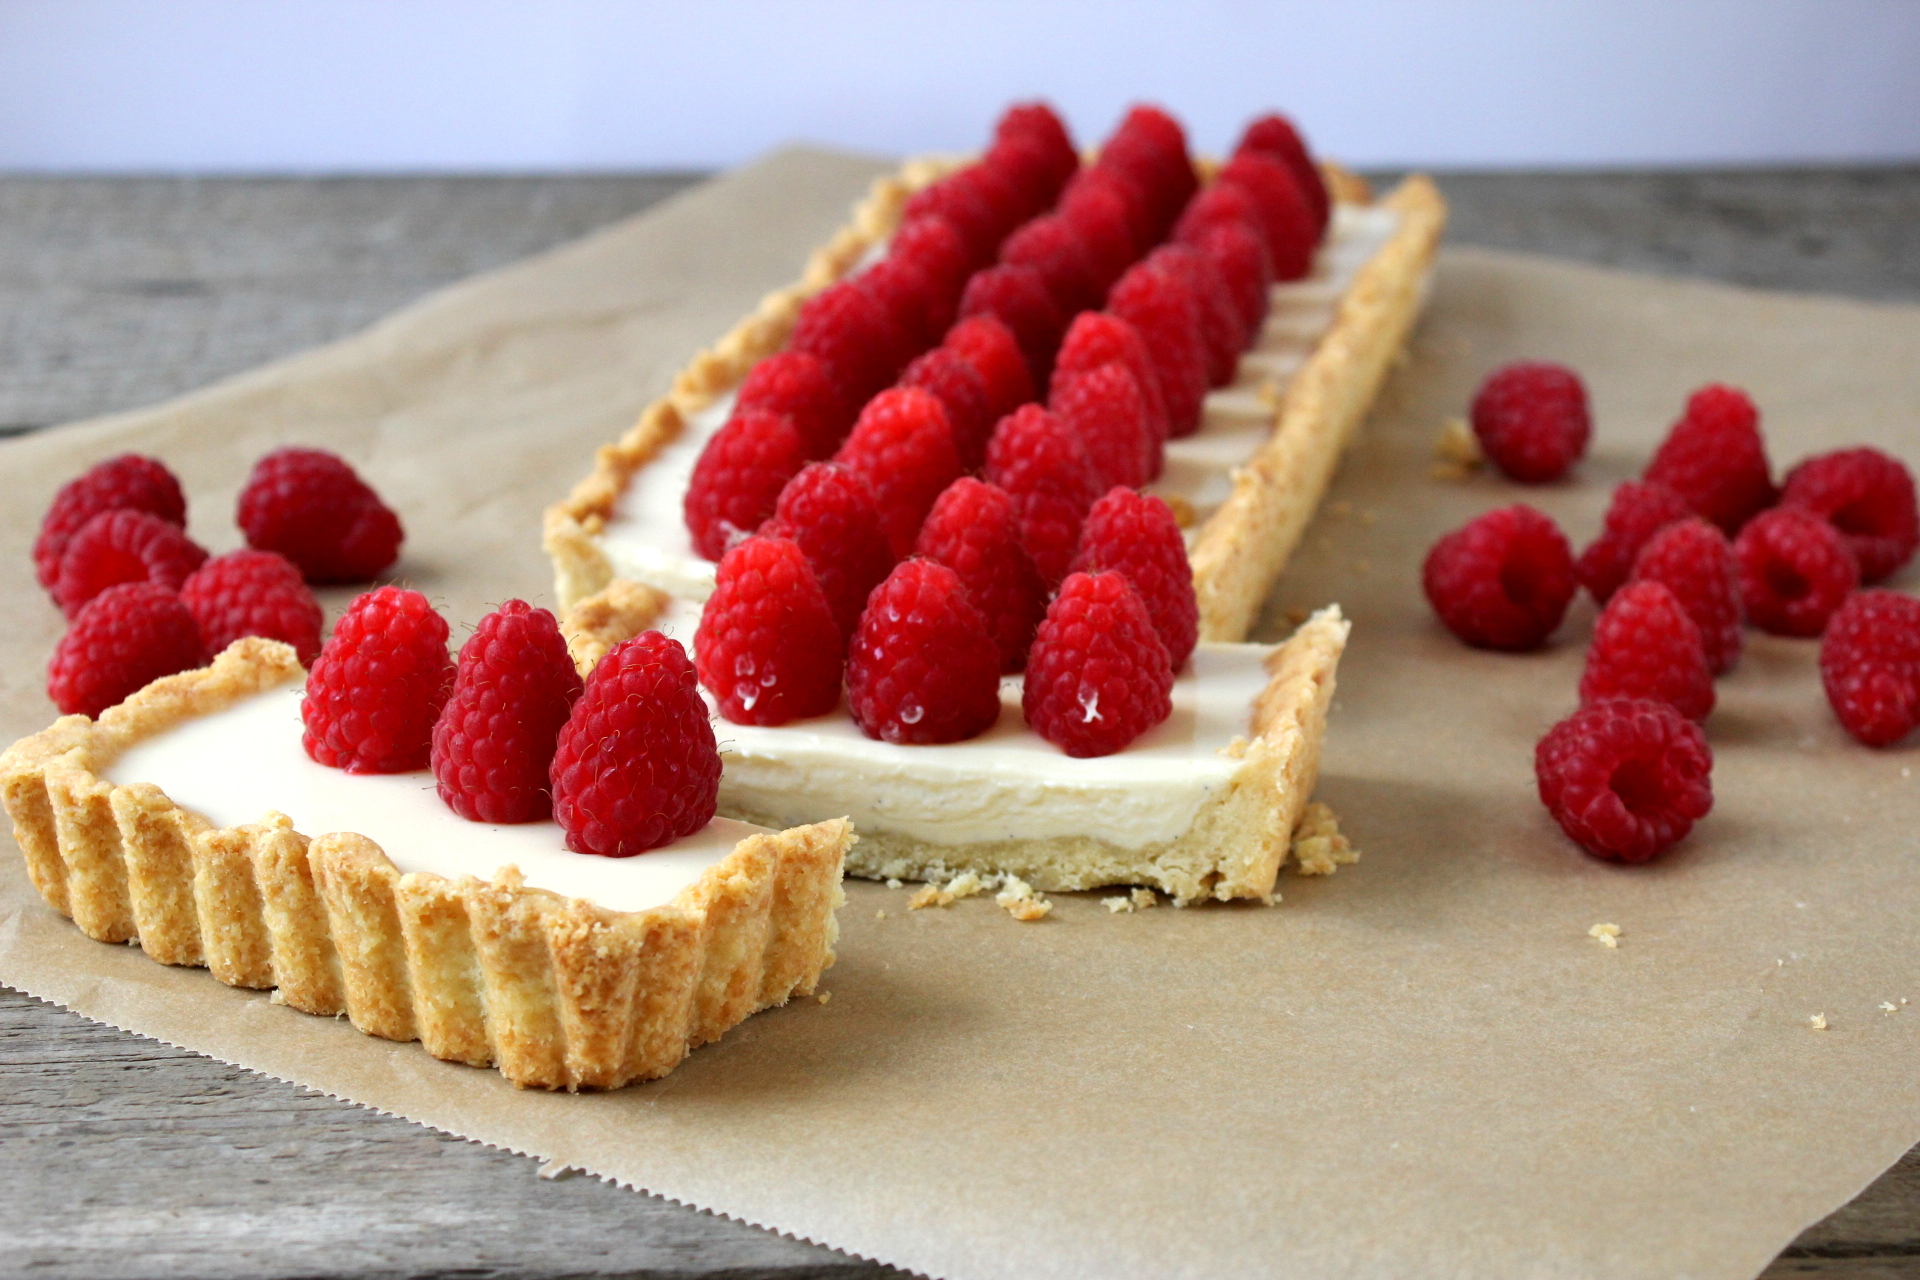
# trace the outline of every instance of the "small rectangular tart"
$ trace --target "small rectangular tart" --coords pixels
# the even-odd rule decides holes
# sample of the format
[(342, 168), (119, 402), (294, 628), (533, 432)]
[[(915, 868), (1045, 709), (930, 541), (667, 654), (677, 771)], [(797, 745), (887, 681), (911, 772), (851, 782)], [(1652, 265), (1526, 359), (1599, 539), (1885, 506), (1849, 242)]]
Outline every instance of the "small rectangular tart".
[[(205, 967), (228, 986), (274, 989), (276, 1000), (313, 1014), (345, 1014), (366, 1034), (419, 1042), (439, 1059), (498, 1067), (515, 1085), (554, 1089), (611, 1088), (667, 1074), (692, 1050), (759, 1010), (811, 992), (834, 957), (842, 865), (854, 836), (840, 818), (784, 831), (757, 831), (720, 821), (695, 837), (670, 888), (625, 910), (531, 886), (517, 865), (497, 862), (492, 879), (403, 869), (374, 840), (344, 830), (308, 839), (285, 814), (269, 811), (261, 822), (220, 827), (145, 780), (110, 781), (119, 759), (265, 696), (282, 697), (303, 675), (290, 647), (249, 638), (235, 643), (205, 668), (158, 680), (95, 720), (69, 715), (0, 753), (0, 793), (32, 881), (47, 903), (101, 942), (137, 942), (156, 962)], [(446, 811), (452, 834), (512, 831), (468, 823)], [(363, 780), (421, 790), (417, 778)], [(673, 855), (678, 845), (628, 862)]]

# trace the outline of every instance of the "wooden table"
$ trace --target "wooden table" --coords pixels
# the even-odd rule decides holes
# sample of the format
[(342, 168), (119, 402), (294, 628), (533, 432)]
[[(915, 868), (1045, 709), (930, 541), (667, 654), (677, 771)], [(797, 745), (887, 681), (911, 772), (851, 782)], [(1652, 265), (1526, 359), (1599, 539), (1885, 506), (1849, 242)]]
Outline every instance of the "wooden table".
[[(878, 1275), (888, 1269), (583, 1177), (540, 1179), (536, 1164), (89, 1022), (0, 987), (0, 1274), (50, 1277), (701, 1276), (805, 1278)], [(566, 240), (685, 188), (693, 175), (607, 177), (262, 179), (0, 178), (0, 435), (140, 405), (356, 329), (432, 288)], [(1442, 181), (1455, 210), (1450, 240), (1756, 285), (1920, 303), (1920, 167), (1779, 173), (1461, 174)], [(1848, 1205), (1802, 1234), (1766, 1276), (1920, 1277), (1920, 1147)]]

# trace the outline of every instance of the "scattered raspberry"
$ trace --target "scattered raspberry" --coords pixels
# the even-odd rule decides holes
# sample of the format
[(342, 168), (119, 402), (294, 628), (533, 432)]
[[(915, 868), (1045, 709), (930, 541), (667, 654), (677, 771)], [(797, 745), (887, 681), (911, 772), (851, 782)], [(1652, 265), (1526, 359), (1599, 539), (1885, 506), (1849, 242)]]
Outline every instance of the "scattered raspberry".
[(185, 580), (178, 595), (195, 618), (209, 654), (217, 654), (238, 639), (251, 635), (279, 640), (293, 647), (302, 665), (310, 667), (320, 652), (323, 611), (295, 565), (276, 553), (244, 549), (209, 560)]
[(896, 559), (911, 551), (921, 522), (942, 490), (961, 474), (961, 463), (944, 408), (936, 397), (918, 388), (900, 387), (881, 393), (869, 402), (835, 459), (859, 476), (872, 492), (883, 530)]
[(135, 454), (125, 454), (103, 461), (61, 488), (44, 516), (32, 553), (40, 586), (51, 592), (59, 573), (61, 557), (68, 541), (95, 516), (110, 510), (131, 509), (145, 512), (184, 529), (186, 504), (178, 481), (159, 460)]
[(1145, 400), (1133, 375), (1124, 364), (1114, 362), (1064, 378), (1056, 372), (1049, 406), (1081, 439), (1100, 485), (1136, 488), (1147, 483), (1158, 470), (1159, 448), (1147, 424)]
[(1835, 713), (1849, 733), (1864, 744), (1877, 747), (1893, 745), (1920, 726), (1920, 600), (1883, 588), (1854, 593), (1830, 619), (1820, 646), (1820, 668), (1827, 695)]
[(813, 464), (804, 469), (781, 491), (774, 520), (761, 530), (794, 540), (811, 563), (843, 637), (850, 636), (870, 592), (888, 573), (895, 562), (868, 485), (854, 472), (839, 464)]
[(981, 315), (961, 320), (949, 332), (942, 344), (968, 362), (980, 376), (987, 391), (990, 413), (994, 422), (1035, 399), (1033, 379), (1012, 330), (993, 316)]
[(207, 658), (194, 618), (172, 590), (147, 580), (112, 585), (91, 599), (56, 646), (48, 667), (48, 697), (65, 713), (95, 717), (159, 677), (200, 666)]
[(1758, 423), (1758, 411), (1745, 393), (1735, 388), (1715, 384), (1697, 391), (1646, 469), (1643, 479), (1663, 483), (1680, 494), (1695, 512), (1713, 521), (1732, 537), (1756, 513), (1773, 504), (1776, 497)]
[(1287, 281), (1301, 279), (1310, 272), (1319, 235), (1314, 217), (1297, 182), (1284, 165), (1263, 154), (1249, 151), (1239, 153), (1221, 170), (1217, 185), (1238, 186), (1252, 196), (1265, 236), (1276, 280)]
[(811, 297), (800, 308), (788, 349), (813, 355), (826, 367), (842, 401), (850, 406), (864, 403), (873, 393), (890, 383), (907, 357), (906, 342), (878, 301), (853, 280), (832, 285)]
[(1663, 484), (1631, 480), (1616, 487), (1604, 520), (1603, 533), (1579, 556), (1578, 576), (1597, 602), (1603, 605), (1627, 578), (1642, 547), (1660, 528), (1693, 514), (1685, 499)]
[(1198, 639), (1198, 610), (1192, 571), (1183, 537), (1173, 512), (1163, 499), (1116, 486), (1092, 506), (1083, 525), (1072, 569), (1076, 574), (1112, 570), (1124, 574), (1139, 596), (1165, 648), (1171, 668), (1177, 672), (1184, 667)]
[(297, 565), (309, 583), (351, 583), (371, 580), (395, 563), (404, 537), (400, 519), (344, 460), (326, 451), (287, 447), (270, 453), (256, 463), (238, 501), (237, 521), (252, 548), (279, 553)]
[(1530, 506), (1520, 504), (1488, 512), (1440, 539), (1427, 556), (1422, 574), (1425, 594), (1445, 625), (1467, 643), (1480, 647), (1514, 651), (1538, 648), (1559, 625), (1576, 587), (1571, 548), (1553, 521)]
[(983, 461), (987, 442), (997, 420), (990, 402), (986, 383), (971, 363), (950, 348), (942, 346), (926, 352), (912, 362), (902, 374), (899, 385), (923, 389), (942, 403), (963, 471), (976, 471)]
[(1740, 593), (1731, 545), (1717, 527), (1696, 516), (1665, 526), (1648, 541), (1636, 560), (1631, 580), (1655, 581), (1667, 586), (1699, 629), (1709, 669), (1717, 676), (1733, 668), (1742, 650)]
[(207, 552), (184, 536), (179, 527), (145, 511), (123, 508), (98, 513), (67, 541), (53, 590), (54, 600), (69, 618), (74, 618), (89, 601), (109, 587), (126, 582), (150, 581), (175, 592), (207, 558)]
[(939, 497), (920, 532), (915, 553), (954, 570), (970, 601), (980, 613), (995, 643), (1002, 672), (1017, 672), (1024, 666), (1035, 629), (1046, 608), (1046, 588), (1022, 543), (1019, 518), (1013, 500), (1003, 489), (971, 478), (960, 478)]
[(553, 614), (513, 598), (485, 617), (460, 650), (453, 690), (432, 729), (430, 763), (442, 800), (463, 819), (490, 824), (542, 822), (553, 814), (549, 774), (558, 734), (583, 686)]
[(1189, 245), (1169, 244), (1154, 251), (1147, 260), (1150, 265), (1166, 270), (1183, 281), (1194, 298), (1199, 319), (1199, 333), (1206, 362), (1208, 385), (1223, 386), (1232, 380), (1241, 350), (1245, 347), (1248, 335), (1241, 323), (1239, 311), (1225, 282), (1211, 262)]
[(1542, 483), (1560, 478), (1585, 453), (1591, 430), (1586, 391), (1579, 377), (1565, 366), (1542, 362), (1514, 362), (1492, 373), (1482, 384), (1472, 401), (1471, 416), (1474, 432), (1487, 456), (1509, 477), (1523, 483)]
[(972, 268), (969, 251), (963, 238), (944, 217), (929, 214), (902, 225), (895, 233), (889, 245), (888, 257), (909, 260), (923, 271), (942, 306), (956, 307)]
[(558, 737), (551, 773), (554, 815), (574, 852), (611, 857), (632, 857), (704, 829), (715, 813), (721, 762), (707, 708), (697, 691), (695, 670), (678, 641), (649, 630), (618, 645), (598, 663)]
[(1138, 256), (1134, 235), (1133, 206), (1114, 182), (1076, 183), (1058, 206), (1059, 215), (1076, 231), (1103, 293)]
[(847, 696), (853, 719), (867, 736), (901, 744), (929, 744), (961, 741), (984, 733), (998, 718), (1000, 655), (986, 622), (953, 570), (930, 560), (914, 559), (901, 562), (875, 591), (857, 627), (849, 652)]
[(721, 715), (733, 723), (771, 726), (829, 713), (839, 702), (844, 650), (843, 635), (814, 571), (799, 546), (784, 537), (752, 536), (732, 548), (720, 564), (715, 591), (706, 601), (694, 643), (700, 681), (715, 697)]
[(1104, 293), (1103, 281), (1075, 226), (1060, 215), (1035, 218), (1014, 232), (1001, 247), (1000, 260), (1003, 264), (1030, 267), (1039, 274), (1059, 312), (1065, 317), (1098, 306)]
[(815, 357), (799, 351), (784, 351), (757, 362), (742, 384), (734, 408), (734, 415), (755, 411), (786, 416), (799, 438), (803, 452), (812, 460), (832, 454), (851, 426), (853, 410), (840, 399), (839, 393), (825, 366)]
[(1159, 108), (1143, 105), (1132, 108), (1100, 150), (1098, 167), (1119, 169), (1140, 186), (1153, 213), (1155, 239), (1164, 234), (1198, 187), (1197, 179), (1188, 151), (1184, 130), (1174, 118)]
[(1619, 697), (1666, 701), (1690, 720), (1704, 720), (1715, 704), (1715, 693), (1700, 631), (1672, 592), (1659, 581), (1635, 580), (1618, 591), (1597, 619), (1579, 688), (1583, 703)]
[(1017, 341), (1035, 385), (1044, 387), (1066, 320), (1039, 272), (1028, 266), (1002, 265), (977, 272), (968, 282), (960, 306), (961, 316), (991, 315), (1006, 325)]
[(1057, 416), (1036, 405), (1026, 406), (1002, 420), (989, 444), (985, 477), (1011, 495), (1020, 516), (1023, 542), (1049, 588), (1064, 578), (1077, 545), (1081, 524), (1098, 494), (1098, 483), (1084, 447), (1076, 433)]
[(1079, 168), (1078, 152), (1064, 123), (1053, 109), (1043, 101), (1012, 104), (1001, 116), (995, 127), (995, 143), (1019, 140), (1029, 143), (1046, 159), (1051, 186), (1055, 194)]
[(1330, 220), (1331, 198), (1319, 168), (1314, 162), (1303, 138), (1288, 118), (1278, 115), (1266, 115), (1248, 125), (1237, 149), (1263, 152), (1280, 160), (1294, 177), (1314, 214), (1316, 227), (1323, 234)]
[(854, 283), (878, 303), (891, 331), (897, 335), (898, 351), (902, 357), (925, 349), (936, 343), (955, 317), (955, 299), (942, 295), (933, 277), (910, 257), (897, 257), (890, 254), (854, 277)]
[(1147, 347), (1167, 412), (1170, 437), (1185, 437), (1198, 429), (1208, 383), (1206, 355), (1199, 329), (1199, 308), (1190, 288), (1174, 273), (1144, 262), (1130, 269), (1115, 285), (1108, 298), (1108, 311), (1133, 326)]
[(683, 502), (683, 514), (695, 551), (706, 559), (718, 561), (732, 541), (752, 532), (773, 513), (782, 488), (807, 462), (806, 450), (789, 417), (760, 410), (739, 411), (709, 440), (696, 461)]
[(1550, 730), (1536, 748), (1536, 774), (1540, 797), (1567, 835), (1592, 855), (1609, 861), (1646, 862), (1679, 842), (1712, 808), (1712, 754), (1702, 729), (1664, 702), (1642, 699), (1615, 699), (1586, 705)]
[(1742, 600), (1749, 621), (1763, 630), (1780, 635), (1810, 637), (1820, 635), (1833, 613), (1859, 584), (1859, 567), (1842, 534), (1822, 518), (1798, 507), (1784, 507), (1763, 512), (1747, 523), (1733, 543)]
[(1915, 480), (1899, 460), (1867, 446), (1811, 457), (1795, 467), (1786, 477), (1781, 496), (1782, 504), (1804, 508), (1824, 518), (1841, 532), (1860, 565), (1862, 582), (1883, 581), (1907, 563), (1920, 543), (1920, 515), (1916, 511)]
[(1104, 312), (1082, 312), (1070, 325), (1057, 357), (1054, 379), (1058, 382), (1114, 362), (1122, 363), (1132, 372), (1146, 404), (1148, 426), (1156, 446), (1152, 476), (1157, 478), (1160, 462), (1157, 448), (1169, 435), (1166, 403), (1161, 393), (1155, 364), (1138, 330), (1118, 316)]
[(1129, 264), (1159, 241), (1160, 236), (1154, 224), (1154, 213), (1140, 184), (1116, 168), (1096, 166), (1081, 169), (1070, 182), (1060, 202), (1062, 212), (1079, 223), (1094, 215), (1092, 210), (1082, 211), (1082, 205), (1096, 204), (1110, 210), (1116, 202), (1123, 215), (1128, 234), (1128, 249), (1122, 266)]
[(1023, 709), (1030, 728), (1074, 758), (1116, 753), (1170, 715), (1174, 671), (1147, 610), (1125, 575), (1117, 572), (1075, 573), (1067, 577), (1036, 634), (1023, 687)]
[(958, 175), (951, 175), (914, 194), (905, 204), (902, 214), (902, 226), (910, 225), (923, 217), (936, 216), (947, 222), (960, 237), (966, 248), (970, 267), (976, 268), (992, 261), (999, 239), (996, 229), (997, 215), (984, 196), (970, 184), (957, 181)]
[(1211, 262), (1225, 284), (1249, 343), (1259, 337), (1268, 313), (1273, 272), (1264, 242), (1257, 230), (1242, 221), (1206, 225), (1187, 241)]
[(402, 773), (429, 766), (433, 727), (451, 691), (456, 671), (447, 651), (448, 625), (421, 593), (389, 585), (357, 597), (339, 621), (309, 672), (302, 707), (304, 749), (315, 762), (352, 773)]

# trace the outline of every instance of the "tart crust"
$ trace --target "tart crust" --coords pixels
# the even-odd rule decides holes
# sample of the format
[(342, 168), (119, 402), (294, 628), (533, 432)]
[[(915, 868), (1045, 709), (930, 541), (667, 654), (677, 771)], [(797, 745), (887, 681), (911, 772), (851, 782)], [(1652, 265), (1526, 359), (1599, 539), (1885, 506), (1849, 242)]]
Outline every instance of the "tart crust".
[(666, 906), (625, 913), (528, 886), (511, 865), (490, 881), (399, 871), (375, 842), (354, 833), (303, 836), (285, 815), (269, 812), (260, 823), (219, 829), (146, 783), (115, 785), (98, 772), (134, 743), (298, 676), (293, 650), (272, 640), (237, 640), (208, 667), (157, 680), (96, 720), (67, 715), (0, 754), (0, 792), (33, 883), (45, 900), (97, 941), (136, 942), (158, 963), (205, 967), (228, 986), (274, 989), (274, 1000), (314, 1014), (345, 1015), (365, 1034), (420, 1043), (437, 1058), (497, 1068), (517, 1086), (556, 1089), (607, 1089), (668, 1074), (687, 1054), (753, 1013), (811, 991), (834, 958), (843, 860), (854, 839), (850, 823), (838, 819), (747, 838)]

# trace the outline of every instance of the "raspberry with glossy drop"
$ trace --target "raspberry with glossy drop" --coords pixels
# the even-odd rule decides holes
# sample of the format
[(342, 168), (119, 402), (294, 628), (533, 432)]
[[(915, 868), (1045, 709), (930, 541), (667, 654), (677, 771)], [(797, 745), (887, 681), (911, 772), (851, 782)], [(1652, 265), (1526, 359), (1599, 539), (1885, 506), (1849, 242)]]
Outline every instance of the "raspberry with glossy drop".
[(1659, 581), (1634, 580), (1617, 592), (1597, 619), (1579, 688), (1583, 703), (1618, 697), (1664, 700), (1690, 720), (1704, 720), (1716, 703), (1713, 682), (1700, 631), (1673, 593)]
[(1863, 583), (1883, 581), (1906, 564), (1920, 545), (1920, 512), (1916, 508), (1915, 481), (1901, 461), (1871, 447), (1859, 447), (1807, 458), (1790, 471), (1782, 487), (1781, 504), (1804, 508), (1824, 518), (1839, 530), (1858, 561)]
[(1208, 384), (1207, 356), (1200, 331), (1199, 303), (1183, 279), (1164, 268), (1145, 261), (1129, 269), (1110, 291), (1107, 310), (1135, 328), (1147, 348), (1167, 413), (1170, 437), (1185, 437), (1198, 429)]
[(273, 552), (242, 549), (207, 561), (184, 581), (178, 594), (199, 625), (208, 653), (217, 654), (241, 637), (258, 636), (281, 641), (293, 647), (302, 666), (310, 666), (320, 653), (323, 612), (296, 565)]
[(53, 590), (54, 600), (70, 619), (75, 618), (88, 602), (107, 588), (121, 583), (149, 581), (174, 592), (206, 561), (207, 552), (187, 538), (178, 526), (144, 511), (122, 507), (97, 514), (67, 541)]
[(1708, 665), (1715, 676), (1726, 673), (1737, 663), (1743, 644), (1741, 600), (1731, 545), (1719, 528), (1698, 517), (1690, 517), (1659, 530), (1641, 550), (1632, 573), (1632, 581), (1658, 581), (1667, 587), (1699, 628)]
[(1231, 381), (1247, 337), (1236, 305), (1223, 279), (1210, 261), (1188, 244), (1169, 244), (1156, 249), (1147, 260), (1150, 265), (1165, 270), (1182, 280), (1194, 298), (1209, 386), (1218, 387)]
[(864, 403), (872, 394), (891, 382), (908, 357), (907, 343), (878, 300), (854, 280), (845, 280), (823, 289), (801, 305), (788, 349), (812, 355), (825, 366), (843, 402), (851, 406)]
[(778, 497), (787, 482), (808, 463), (807, 451), (789, 416), (760, 410), (737, 411), (707, 443), (695, 463), (683, 501), (683, 518), (697, 554), (717, 562), (731, 543), (757, 529), (774, 512)]
[(1644, 472), (1643, 479), (1659, 482), (1678, 492), (1695, 512), (1715, 522), (1731, 537), (1757, 513), (1773, 504), (1776, 498), (1755, 405), (1742, 390), (1714, 383), (1692, 394), (1681, 419), (1674, 425)]
[(1779, 635), (1805, 637), (1820, 636), (1832, 614), (1859, 584), (1859, 566), (1841, 533), (1821, 517), (1796, 506), (1766, 510), (1746, 523), (1733, 545), (1743, 606), (1749, 620), (1760, 629)]
[(927, 214), (904, 224), (895, 233), (889, 245), (888, 256), (912, 261), (926, 275), (937, 298), (945, 305), (955, 308), (973, 267), (966, 243), (950, 222), (938, 214)]
[(1173, 671), (1182, 670), (1198, 641), (1198, 609), (1194, 582), (1185, 542), (1174, 513), (1163, 499), (1116, 486), (1092, 506), (1084, 522), (1072, 567), (1074, 574), (1112, 570), (1124, 574), (1140, 597), (1166, 649)]
[(256, 463), (239, 498), (236, 519), (251, 548), (279, 553), (299, 566), (309, 583), (338, 584), (370, 581), (396, 562), (405, 535), (400, 519), (344, 459), (324, 450), (289, 447), (270, 452)]
[(1035, 636), (1023, 688), (1023, 712), (1034, 731), (1073, 758), (1115, 754), (1170, 715), (1174, 670), (1148, 611), (1126, 576), (1117, 572), (1074, 573), (1063, 582)]
[(917, 387), (895, 387), (873, 398), (862, 412), (854, 428), (834, 460), (860, 476), (872, 493), (883, 530), (896, 559), (909, 554), (924, 516), (943, 489), (961, 474), (961, 461), (944, 408), (936, 397)]
[(1046, 588), (1022, 542), (1018, 514), (1012, 498), (997, 486), (964, 476), (948, 487), (935, 504), (919, 534), (915, 554), (953, 569), (973, 605), (981, 612), (999, 653), (1002, 672), (1017, 672), (1024, 666), (1033, 633), (1046, 607)]
[(1283, 115), (1269, 114), (1250, 122), (1235, 151), (1251, 150), (1266, 153), (1281, 161), (1296, 180), (1314, 214), (1316, 226), (1322, 235), (1330, 220), (1332, 201), (1324, 179), (1303, 137), (1289, 119)]
[(1677, 844), (1712, 807), (1712, 754), (1702, 729), (1664, 702), (1645, 699), (1611, 699), (1586, 705), (1548, 731), (1536, 748), (1536, 778), (1540, 798), (1565, 833), (1591, 855), (1610, 861), (1643, 863)]
[(94, 517), (109, 510), (128, 509), (143, 511), (183, 529), (186, 521), (186, 502), (177, 478), (157, 459), (130, 453), (104, 460), (61, 488), (45, 513), (32, 552), (38, 582), (50, 593), (58, 577), (61, 557), (69, 540)]
[(1920, 600), (1885, 588), (1855, 592), (1833, 615), (1822, 638), (1819, 659), (1822, 680), (1829, 702), (1845, 730), (1865, 745), (1879, 747), (1895, 744), (1920, 727)]
[(854, 721), (867, 736), (892, 743), (931, 744), (961, 741), (980, 735), (999, 718), (1000, 654), (983, 614), (973, 605), (958, 575), (946, 566), (927, 559), (910, 559), (899, 564), (873, 593), (853, 637), (848, 659), (847, 698)]
[(583, 684), (552, 613), (513, 598), (483, 618), (459, 652), (452, 692), (432, 728), (430, 762), (440, 797), (454, 812), (471, 821), (492, 824), (520, 824), (547, 820), (552, 814), (550, 771), (558, 735)]
[(828, 713), (839, 703), (845, 637), (812, 566), (796, 543), (784, 537), (756, 536), (737, 544), (720, 563), (714, 593), (705, 601), (694, 644), (700, 682), (713, 694), (721, 715), (733, 723), (774, 726)]
[(1582, 553), (1578, 562), (1578, 577), (1597, 602), (1603, 605), (1629, 576), (1640, 550), (1658, 530), (1694, 514), (1684, 498), (1672, 489), (1656, 482), (1628, 481), (1615, 488), (1604, 521), (1603, 531)]
[(97, 716), (160, 677), (195, 668), (207, 660), (196, 621), (174, 591), (149, 581), (133, 581), (116, 584), (99, 593), (84, 607), (55, 648), (48, 666), (47, 694), (63, 713)]
[(1265, 245), (1256, 231), (1243, 222), (1223, 222), (1204, 226), (1187, 241), (1211, 262), (1226, 286), (1246, 336), (1245, 345), (1251, 345), (1258, 340), (1268, 314), (1273, 273)]
[(1075, 225), (1058, 215), (1035, 218), (1015, 231), (1000, 248), (1000, 261), (1004, 264), (1030, 267), (1039, 274), (1060, 313), (1067, 316), (1098, 306), (1104, 293), (1102, 278)]
[(1265, 236), (1276, 279), (1287, 282), (1304, 278), (1311, 270), (1319, 235), (1313, 214), (1292, 175), (1284, 165), (1261, 153), (1244, 151), (1233, 157), (1222, 169), (1216, 185), (1238, 186), (1252, 196)]
[(979, 315), (960, 320), (947, 334), (942, 345), (961, 357), (979, 374), (986, 389), (990, 413), (994, 422), (1023, 405), (1035, 401), (1035, 389), (1031, 373), (1012, 330), (992, 315)]
[(1445, 625), (1469, 645), (1516, 652), (1539, 647), (1560, 624), (1576, 587), (1571, 548), (1553, 520), (1528, 505), (1520, 504), (1488, 512), (1441, 538), (1428, 553), (1422, 573), (1426, 596)]
[(1083, 312), (1073, 320), (1062, 342), (1053, 377), (1056, 383), (1117, 361), (1132, 372), (1146, 404), (1147, 424), (1156, 444), (1152, 477), (1158, 477), (1160, 465), (1159, 447), (1170, 434), (1167, 410), (1154, 362), (1138, 330), (1125, 320), (1109, 312)]
[(596, 665), (559, 734), (550, 774), (554, 814), (572, 851), (609, 857), (639, 855), (704, 829), (714, 817), (722, 765), (706, 704), (698, 693), (695, 670), (678, 641), (649, 630), (618, 645)]
[(456, 670), (447, 650), (449, 627), (420, 592), (389, 586), (357, 596), (338, 622), (308, 674), (302, 708), (304, 750), (317, 763), (355, 773), (398, 773), (424, 769), (429, 766), (433, 727), (451, 691)]
[(1146, 484), (1157, 471), (1159, 447), (1147, 424), (1145, 400), (1131, 371), (1124, 364), (1114, 362), (1065, 378), (1056, 375), (1048, 407), (1080, 437), (1100, 484), (1107, 486), (1119, 485), (1131, 489)]
[(991, 315), (1005, 324), (1018, 343), (1035, 386), (1044, 386), (1067, 319), (1038, 271), (1027, 265), (1001, 265), (976, 272), (967, 285), (959, 308), (961, 316)]
[(1523, 483), (1543, 483), (1560, 478), (1584, 455), (1592, 431), (1586, 390), (1578, 375), (1565, 366), (1546, 362), (1524, 361), (1503, 366), (1487, 377), (1474, 396), (1470, 412), (1473, 430), (1488, 458), (1507, 476)]
[(1077, 433), (1056, 415), (1036, 405), (1026, 406), (1000, 421), (989, 444), (985, 477), (1011, 495), (1020, 516), (1022, 541), (1049, 588), (1060, 582), (1069, 569), (1086, 513), (1099, 496), (1099, 484), (1088, 455)]
[(852, 425), (854, 411), (843, 400), (824, 363), (808, 353), (788, 350), (760, 360), (743, 380), (734, 408), (735, 415), (752, 411), (785, 416), (798, 436), (805, 456), (812, 460), (831, 456)]
[(794, 540), (811, 563), (843, 637), (850, 636), (872, 588), (884, 578), (896, 562), (867, 483), (846, 466), (822, 462), (803, 469), (782, 489), (774, 518), (761, 530)]
[(996, 421), (986, 382), (970, 362), (950, 348), (942, 346), (923, 353), (903, 371), (899, 385), (922, 389), (941, 401), (963, 471), (977, 470), (984, 460), (986, 445)]

